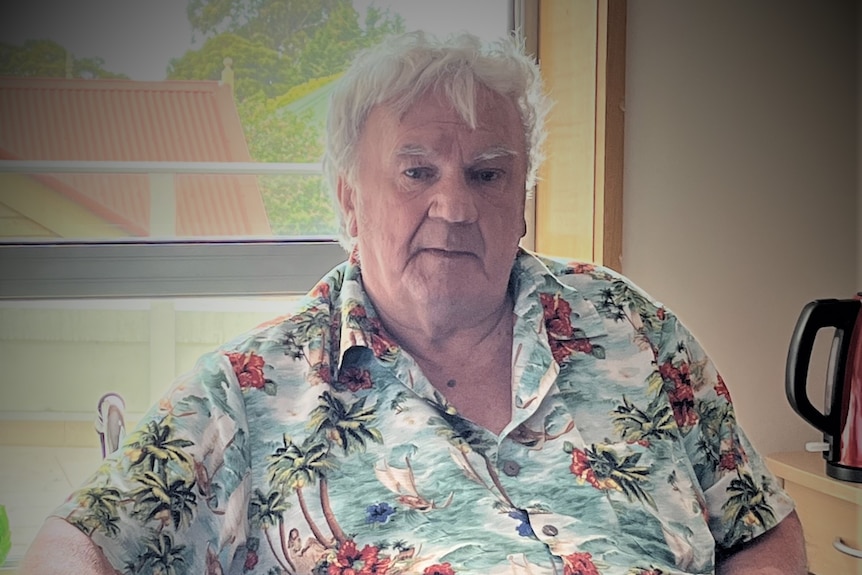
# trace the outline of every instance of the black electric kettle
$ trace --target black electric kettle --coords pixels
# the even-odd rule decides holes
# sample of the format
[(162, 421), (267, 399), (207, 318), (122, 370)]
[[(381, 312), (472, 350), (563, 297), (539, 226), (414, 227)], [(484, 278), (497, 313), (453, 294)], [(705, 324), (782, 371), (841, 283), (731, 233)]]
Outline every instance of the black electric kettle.
[[(827, 449), (823, 451), (827, 475), (837, 479), (862, 483), (862, 292), (853, 299), (841, 300), (834, 299), (814, 300), (803, 308), (792, 336), (786, 366), (786, 394), (791, 407), (806, 421), (822, 432)], [(813, 406), (807, 394), (807, 380), (810, 360), (817, 332), (825, 328), (834, 328), (834, 338), (829, 356), (824, 413)]]

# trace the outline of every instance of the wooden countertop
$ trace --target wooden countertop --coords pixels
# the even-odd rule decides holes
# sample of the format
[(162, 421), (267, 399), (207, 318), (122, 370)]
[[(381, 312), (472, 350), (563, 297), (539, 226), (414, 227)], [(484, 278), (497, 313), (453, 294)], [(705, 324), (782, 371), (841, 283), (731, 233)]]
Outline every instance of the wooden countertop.
[(766, 464), (772, 472), (786, 481), (790, 481), (846, 501), (856, 505), (862, 506), (862, 484), (834, 479), (826, 475), (825, 462), (821, 453), (813, 452), (798, 451), (796, 452), (783, 452), (771, 454), (766, 457)]

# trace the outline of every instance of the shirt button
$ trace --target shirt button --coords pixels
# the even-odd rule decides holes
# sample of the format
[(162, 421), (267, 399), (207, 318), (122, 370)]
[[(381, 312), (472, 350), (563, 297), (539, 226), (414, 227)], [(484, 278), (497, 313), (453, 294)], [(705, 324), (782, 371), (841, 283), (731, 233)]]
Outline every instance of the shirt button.
[(549, 525), (544, 525), (541, 530), (544, 535), (552, 537), (557, 535), (558, 534), (558, 530), (555, 526), (548, 524)]
[(504, 474), (511, 477), (515, 477), (519, 474), (521, 467), (517, 462), (511, 460), (507, 460), (503, 462), (502, 470)]

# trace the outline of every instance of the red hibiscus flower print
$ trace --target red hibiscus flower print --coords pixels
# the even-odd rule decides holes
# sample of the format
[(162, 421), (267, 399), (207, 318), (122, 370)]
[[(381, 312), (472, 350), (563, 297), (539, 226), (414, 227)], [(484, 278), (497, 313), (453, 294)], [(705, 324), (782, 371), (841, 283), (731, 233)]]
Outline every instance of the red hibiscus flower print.
[(571, 354), (573, 350), (569, 345), (570, 341), (563, 341), (549, 338), (549, 343), (554, 360), (559, 364), (562, 364)]
[(557, 339), (570, 339), (573, 335), (573, 329), (571, 323), (571, 306), (566, 300), (562, 299), (557, 295), (553, 295), (545, 293), (540, 293), (540, 299), (543, 309), (543, 315), (547, 331), (550, 337)]
[(257, 564), (259, 560), (258, 556), (256, 552), (252, 550), (248, 550), (247, 553), (243, 568), (244, 572), (250, 571), (254, 569)]
[(567, 264), (568, 266), (574, 274), (591, 273), (596, 269), (594, 264), (579, 262), (571, 262)]
[(329, 564), (328, 575), (382, 575), (387, 573), (391, 559), (387, 557), (382, 559), (379, 556), (379, 551), (377, 547), (365, 545), (361, 551), (357, 550), (355, 542), (348, 539), (339, 549), (334, 563)]
[(721, 453), (719, 462), (721, 469), (731, 471), (736, 470), (738, 466), (739, 460), (738, 454), (734, 451), (728, 451)]
[(319, 283), (314, 286), (310, 293), (312, 297), (320, 298), (326, 300), (330, 300), (330, 287), (328, 283), (324, 281), (320, 281)]
[(539, 298), (543, 308), (543, 316), (548, 336), (549, 347), (556, 362), (561, 365), (572, 353), (577, 352), (593, 355), (597, 357), (604, 357), (603, 349), (599, 346), (595, 346), (585, 337), (583, 331), (574, 329), (571, 323), (571, 307), (569, 303), (557, 295), (541, 293)]
[(227, 354), (241, 388), (246, 389), (250, 388), (263, 389), (266, 383), (266, 380), (263, 373), (263, 368), (265, 364), (263, 357), (252, 352), (245, 353), (237, 352)]
[[(375, 357), (380, 358), (394, 349), (395, 345), (387, 337), (375, 332), (371, 332), (371, 347)], [(373, 323), (377, 323), (376, 320), (372, 320)]]
[(423, 570), (423, 575), (455, 575), (456, 573), (448, 562), (444, 562), (446, 563), (432, 565)]
[(570, 466), (571, 473), (577, 477), (580, 482), (586, 482), (596, 488), (600, 488), (599, 482), (592, 468), (589, 463), (589, 459), (585, 451), (577, 449), (572, 449), (572, 462)]
[(668, 393), (668, 397), (671, 404), (677, 425), (681, 428), (691, 427), (698, 422), (698, 416), (694, 409), (694, 394), (691, 384), (688, 363), (682, 363), (678, 368), (668, 361), (660, 365), (659, 372), (663, 379), (672, 383), (674, 387)]
[(369, 389), (373, 386), (369, 370), (352, 367), (339, 373), (338, 382), (339, 385), (348, 389), (353, 392), (356, 392), (363, 389)]
[(732, 403), (731, 397), (728, 388), (727, 388), (723, 379), (720, 374), (717, 377), (717, 382), (714, 388), (715, 391), (719, 397), (723, 397), (728, 403)]
[(563, 557), (564, 569), (564, 575), (601, 575), (597, 568), (593, 563), (591, 558), (591, 554), (587, 552), (576, 552)]

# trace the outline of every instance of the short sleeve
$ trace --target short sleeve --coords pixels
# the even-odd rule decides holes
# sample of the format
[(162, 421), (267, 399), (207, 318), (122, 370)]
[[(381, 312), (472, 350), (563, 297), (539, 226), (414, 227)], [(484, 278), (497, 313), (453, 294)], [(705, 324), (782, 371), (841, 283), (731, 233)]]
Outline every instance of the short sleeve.
[(711, 532), (720, 547), (729, 548), (754, 538), (775, 526), (792, 511), (794, 505), (748, 439), (738, 422), (729, 391), (712, 361), (697, 340), (673, 313), (662, 308), (661, 336), (657, 352), (658, 369), (687, 453), (704, 495), (704, 504)]
[(224, 566), (232, 565), (236, 548), (245, 542), (247, 531), (247, 511), (251, 481), (247, 423), (243, 398), (233, 364), (251, 359), (245, 354), (214, 353), (202, 357), (191, 372), (180, 378), (126, 438), (120, 448), (108, 457), (98, 469), (54, 514), (65, 519), (90, 537), (102, 549), (110, 563), (120, 572), (179, 572), (204, 573), (217, 561)]

